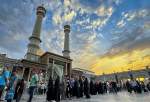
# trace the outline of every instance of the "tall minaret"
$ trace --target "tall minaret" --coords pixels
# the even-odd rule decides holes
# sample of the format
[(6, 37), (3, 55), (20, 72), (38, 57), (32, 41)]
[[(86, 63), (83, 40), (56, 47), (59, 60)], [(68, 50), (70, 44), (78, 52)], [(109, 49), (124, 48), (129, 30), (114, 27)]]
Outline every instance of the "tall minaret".
[(62, 52), (64, 57), (70, 58), (70, 54), (69, 45), (69, 40), (70, 26), (69, 25), (65, 25), (64, 28), (65, 37), (64, 46), (64, 51)]
[(32, 35), (29, 39), (30, 43), (28, 44), (28, 48), (26, 56), (26, 59), (31, 61), (38, 62), (39, 60), (39, 55), (38, 57), (37, 53), (40, 48), (41, 39), (40, 38), (41, 29), (43, 17), (44, 17), (46, 13), (46, 9), (42, 6), (38, 6), (37, 9), (36, 16), (37, 14), (36, 20), (33, 31)]

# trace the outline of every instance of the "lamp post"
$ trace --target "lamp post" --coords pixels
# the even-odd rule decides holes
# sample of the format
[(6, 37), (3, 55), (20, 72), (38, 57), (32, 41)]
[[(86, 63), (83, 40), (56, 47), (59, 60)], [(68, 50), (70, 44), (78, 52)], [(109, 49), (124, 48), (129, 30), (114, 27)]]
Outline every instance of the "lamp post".
[(118, 76), (116, 72), (114, 70), (114, 76), (117, 83), (118, 83)]
[(128, 69), (128, 71), (131, 81), (133, 78), (132, 70), (130, 69)]
[(105, 73), (103, 71), (103, 81), (105, 82), (106, 81), (105, 77)]
[(132, 60), (129, 62), (131, 65), (131, 70), (130, 68), (128, 69), (130, 78), (132, 80), (133, 79), (133, 75), (132, 70), (134, 67), (134, 63), (133, 65), (134, 60)]

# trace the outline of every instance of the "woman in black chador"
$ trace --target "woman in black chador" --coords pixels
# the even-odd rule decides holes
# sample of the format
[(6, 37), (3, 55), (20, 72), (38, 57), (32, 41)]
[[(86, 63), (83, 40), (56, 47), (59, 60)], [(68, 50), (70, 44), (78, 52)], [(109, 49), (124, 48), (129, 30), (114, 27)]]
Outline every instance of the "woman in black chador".
[(53, 85), (53, 81), (51, 77), (52, 76), (50, 76), (47, 88), (48, 89), (47, 94), (46, 100), (49, 101), (55, 100), (54, 99), (54, 98), (53, 91), (54, 93), (53, 87), (54, 89)]
[(90, 98), (90, 93), (89, 95), (90, 91), (90, 88), (89, 83), (87, 78), (85, 78), (84, 85), (84, 93), (86, 97), (86, 98)]
[(79, 97), (83, 97), (83, 84), (82, 77), (80, 75), (79, 82)]
[(93, 95), (94, 95), (94, 90), (95, 92), (94, 88), (94, 84), (92, 80), (90, 82), (90, 94)]
[(79, 82), (77, 78), (75, 79), (74, 88), (74, 94), (78, 99), (80, 97), (79, 92)]
[(58, 75), (57, 78), (55, 81), (55, 85), (54, 88), (55, 86), (54, 91), (55, 89), (54, 93), (55, 99), (56, 102), (60, 102), (60, 79)]

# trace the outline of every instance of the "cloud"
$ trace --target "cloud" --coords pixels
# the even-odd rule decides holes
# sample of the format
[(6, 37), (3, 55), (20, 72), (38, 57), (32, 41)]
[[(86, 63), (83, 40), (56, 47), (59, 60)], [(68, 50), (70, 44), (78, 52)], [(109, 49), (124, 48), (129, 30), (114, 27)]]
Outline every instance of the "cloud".
[[(138, 28), (134, 28), (131, 32), (126, 31), (120, 32), (124, 35), (119, 37), (122, 37), (118, 39), (120, 40), (119, 43), (117, 38), (116, 41), (117, 39), (117, 43), (112, 45), (112, 46), (109, 50), (104, 56), (112, 56), (116, 54), (125, 53), (133, 50), (142, 49), (148, 48), (150, 47), (149, 42), (150, 44), (150, 39), (149, 41), (150, 37), (149, 34), (144, 32), (146, 30), (141, 27), (136, 27)], [(122, 40), (120, 39), (123, 38)], [(126, 39), (125, 37), (126, 35)], [(115, 42), (114, 40), (113, 42)]]
[(60, 15), (56, 13), (53, 15), (52, 21), (53, 19), (54, 24), (58, 25), (59, 24), (62, 22), (62, 19)]
[(76, 12), (72, 10), (73, 11), (71, 11), (68, 13), (64, 15), (64, 20), (67, 22), (71, 22), (76, 15)]
[(109, 19), (110, 18), (105, 18), (101, 19), (93, 20), (93, 22), (91, 24), (94, 29), (100, 28), (107, 24), (107, 23)]
[(98, 16), (109, 16), (109, 17), (113, 14), (114, 10), (113, 7), (106, 7), (105, 5), (101, 5), (95, 12)]
[(47, 30), (43, 31), (42, 40), (43, 38), (42, 47), (45, 51), (54, 52), (54, 53), (62, 55), (62, 53), (64, 45), (64, 34), (63, 30), (62, 30), (55, 28), (55, 30), (54, 28), (52, 32), (52, 30)]
[(117, 72), (128, 71), (128, 69), (137, 70), (141, 69), (145, 69), (145, 66), (150, 65), (150, 56), (149, 58), (150, 54), (149, 55), (150, 51), (150, 48), (145, 48), (147, 49), (139, 50), (133, 50), (129, 52), (123, 53), (119, 55), (118, 54), (111, 56), (100, 57), (97, 61), (97, 63), (93, 64), (92, 69), (92, 71), (96, 72), (97, 75), (105, 73), (106, 74), (113, 73), (114, 71)]
[(121, 28), (124, 27), (126, 23), (125, 24), (124, 20), (122, 20), (118, 22), (117, 25), (120, 29)]
[(68, 7), (71, 5), (71, 0), (64, 0), (64, 4), (67, 8)]
[(150, 13), (149, 10), (145, 9), (141, 9), (137, 10), (131, 10), (125, 13), (124, 11), (122, 14), (122, 16), (121, 20), (116, 23), (118, 24), (116, 24), (118, 28), (121, 28), (125, 26), (127, 22), (132, 22), (133, 21), (140, 22), (138, 21), (145, 19), (143, 18), (149, 17)]
[[(23, 51), (24, 48), (22, 48), (21, 44), (25, 42), (25, 41), (29, 36), (30, 33), (31, 35), (31, 28), (27, 28), (31, 25), (34, 25), (31, 22), (31, 20), (27, 18), (30, 17), (32, 14), (32, 8), (33, 10), (32, 4), (29, 3), (31, 2), (23, 2), (19, 1), (15, 3), (16, 7), (15, 5), (14, 7), (14, 2), (10, 2), (12, 3), (12, 6), (8, 5), (7, 0), (6, 1), (2, 3), (4, 4), (0, 6), (1, 11), (2, 10), (0, 14), (0, 28), (3, 28), (1, 29), (0, 30), (1, 31), (0, 38), (0, 46), (5, 49), (11, 51), (19, 51), (19, 52)], [(31, 11), (28, 10), (31, 9)], [(27, 7), (28, 5), (28, 9)], [(19, 18), (18, 16), (19, 14)], [(7, 40), (7, 44), (6, 42)]]

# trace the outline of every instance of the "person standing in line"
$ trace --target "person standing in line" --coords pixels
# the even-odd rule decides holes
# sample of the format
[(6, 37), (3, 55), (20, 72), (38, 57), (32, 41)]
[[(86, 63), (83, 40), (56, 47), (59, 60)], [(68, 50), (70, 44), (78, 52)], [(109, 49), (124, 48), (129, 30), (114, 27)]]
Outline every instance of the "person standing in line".
[(33, 74), (30, 81), (29, 93), (29, 97), (28, 102), (32, 102), (32, 97), (33, 99), (34, 92), (37, 87), (39, 79), (38, 78), (38, 74), (37, 76), (36, 71), (31, 72), (33, 73)]
[(69, 81), (70, 85), (70, 93), (71, 97), (75, 96), (74, 86), (75, 82), (74, 78), (72, 77), (69, 79), (70, 83)]
[(50, 76), (47, 88), (48, 89), (47, 94), (46, 100), (52, 102), (50, 101), (54, 100), (54, 95), (53, 97), (54, 93), (54, 89), (52, 77)]
[(55, 81), (55, 85), (54, 88), (55, 86), (54, 90), (55, 100), (56, 102), (60, 102), (60, 77), (58, 75), (57, 78)]
[(14, 69), (10, 78), (10, 81), (8, 85), (6, 96), (5, 99), (6, 97), (7, 102), (12, 102), (14, 97), (16, 85), (17, 85), (17, 71), (18, 70)]
[(149, 77), (148, 82), (146, 86), (149, 91), (150, 91), (150, 79)]
[(142, 93), (142, 90), (140, 82), (137, 80), (136, 79), (137, 84), (136, 89), (137, 93)]
[(71, 98), (71, 90), (70, 79), (68, 77), (66, 80), (66, 98)]
[(130, 83), (127, 79), (126, 86), (126, 88), (129, 93), (132, 93), (132, 88)]
[(137, 89), (138, 85), (136, 80), (132, 79), (131, 80), (130, 82), (132, 90), (133, 91), (136, 93), (137, 93)]
[(90, 88), (89, 83), (87, 78), (85, 78), (84, 85), (84, 93), (86, 97), (86, 98), (90, 98), (90, 93), (89, 95), (90, 91)]
[(116, 94), (117, 94), (117, 82), (113, 81), (112, 81), (111, 85), (112, 83), (112, 92)]
[(83, 83), (82, 76), (80, 76), (79, 81), (79, 97), (83, 97), (83, 90), (84, 92), (83, 87)]
[(94, 95), (94, 84), (92, 80), (90, 82), (90, 94), (93, 95)]
[(61, 99), (65, 99), (66, 97), (66, 86), (67, 88), (66, 84), (66, 80), (67, 79), (63, 78), (60, 86), (61, 86), (60, 90), (61, 88)]
[(145, 81), (141, 81), (141, 90), (144, 92), (148, 92), (148, 89), (147, 91), (146, 86), (144, 82)]
[(80, 86), (78, 79), (78, 77), (75, 78), (74, 89), (74, 93), (77, 98), (79, 98), (79, 86), (80, 88), (79, 84)]

